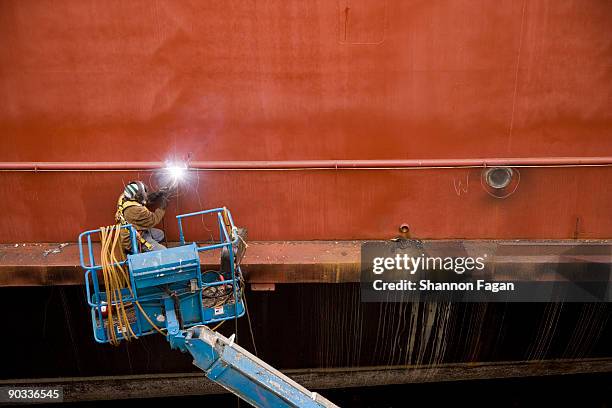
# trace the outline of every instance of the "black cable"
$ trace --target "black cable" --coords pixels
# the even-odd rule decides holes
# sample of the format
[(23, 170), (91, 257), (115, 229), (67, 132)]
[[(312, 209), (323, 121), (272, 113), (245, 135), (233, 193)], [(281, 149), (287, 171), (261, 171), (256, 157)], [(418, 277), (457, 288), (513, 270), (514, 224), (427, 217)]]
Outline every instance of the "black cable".
[(247, 320), (249, 325), (249, 329), (251, 334), (252, 342), (254, 349), (255, 355), (258, 356), (258, 353), (256, 345), (254, 336), (254, 332), (252, 326), (251, 320), (248, 308), (247, 300), (246, 295), (246, 290), (244, 290), (242, 294), (243, 296), (244, 303), (247, 316)]
[(168, 248), (167, 236), (165, 226), (165, 217), (163, 217), (162, 220), (162, 225), (164, 237), (164, 243), (166, 248)]

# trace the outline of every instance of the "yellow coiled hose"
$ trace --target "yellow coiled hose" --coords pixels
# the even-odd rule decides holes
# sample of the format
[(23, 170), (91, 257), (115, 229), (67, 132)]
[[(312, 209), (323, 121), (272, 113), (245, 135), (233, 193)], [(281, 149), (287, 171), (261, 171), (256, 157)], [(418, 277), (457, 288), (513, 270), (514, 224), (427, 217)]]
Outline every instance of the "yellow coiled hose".
[[(120, 241), (120, 225), (100, 227), (101, 245), (101, 257), (102, 273), (107, 304), (107, 332), (110, 343), (116, 346), (119, 345), (121, 339), (117, 337), (116, 326), (123, 335), (125, 339), (129, 341), (133, 338), (138, 338), (132, 329), (126, 310), (126, 306), (131, 306), (131, 302), (126, 304), (123, 301), (122, 290), (127, 289), (133, 298), (133, 293), (130, 282), (129, 276), (117, 257), (117, 253), (122, 253), (118, 245)], [(162, 335), (166, 335), (149, 317), (142, 307), (138, 302), (134, 302), (142, 314), (152, 327)]]

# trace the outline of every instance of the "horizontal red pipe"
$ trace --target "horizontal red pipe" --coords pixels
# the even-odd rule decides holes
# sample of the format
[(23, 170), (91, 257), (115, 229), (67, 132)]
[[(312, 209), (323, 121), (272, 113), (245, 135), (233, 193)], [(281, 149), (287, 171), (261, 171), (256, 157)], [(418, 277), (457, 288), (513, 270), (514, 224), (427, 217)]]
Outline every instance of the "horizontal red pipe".
[[(189, 169), (218, 170), (255, 170), (304, 169), (371, 169), (431, 167), (429, 168), (462, 167), (520, 166), (579, 166), (612, 165), (612, 157), (532, 157), (528, 158), (494, 158), (472, 159), (438, 159), (378, 160), (306, 160), (284, 161), (190, 161)], [(0, 170), (9, 171), (89, 171), (100, 170), (104, 171), (123, 170), (151, 170), (165, 167), (167, 163), (161, 162), (0, 162)]]

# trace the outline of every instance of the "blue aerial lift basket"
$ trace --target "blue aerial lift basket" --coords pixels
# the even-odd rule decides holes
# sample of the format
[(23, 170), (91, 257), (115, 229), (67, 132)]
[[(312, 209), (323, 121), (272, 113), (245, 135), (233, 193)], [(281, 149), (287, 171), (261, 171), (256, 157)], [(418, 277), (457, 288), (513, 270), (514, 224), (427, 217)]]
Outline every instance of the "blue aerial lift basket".
[[(129, 229), (134, 253), (127, 255), (127, 259), (111, 264), (127, 270), (131, 288), (123, 288), (112, 305), (122, 302), (134, 334), (139, 337), (165, 329), (169, 335), (194, 326), (219, 322), (240, 317), (245, 313), (241, 285), (242, 272), (234, 260), (239, 237), (230, 212), (225, 208), (217, 208), (177, 216), (180, 238), (180, 246), (149, 252), (139, 252), (134, 228), (130, 224), (117, 227)], [(96, 260), (92, 242), (102, 229), (85, 231), (79, 235), (80, 262), (85, 271), (85, 278), (87, 298), (90, 307), (94, 339), (100, 343), (110, 343), (106, 316), (109, 306), (105, 289), (101, 287), (99, 276), (103, 268)], [(219, 225), (220, 242), (199, 247), (196, 243), (186, 243), (183, 231), (183, 219), (201, 215), (216, 214)], [(199, 252), (214, 250), (224, 251), (229, 257), (227, 270), (201, 272)], [(115, 324), (113, 329), (117, 340), (125, 339), (126, 329)]]
[[(122, 280), (121, 285), (109, 284), (116, 292), (111, 305), (125, 313), (120, 320), (129, 322), (131, 330), (130, 339), (165, 329), (171, 347), (191, 354), (195, 363), (208, 378), (257, 407), (318, 408), (337, 408), (334, 404), (317, 394), (306, 389), (236, 344), (234, 335), (229, 338), (204, 325), (241, 317), (246, 311), (242, 293), (240, 262), (235, 262), (236, 255), (240, 253), (240, 233), (234, 225), (230, 212), (223, 207), (177, 216), (179, 225), (180, 246), (156, 251), (139, 253), (134, 229), (130, 224), (112, 228), (128, 228), (132, 246), (136, 252), (104, 268), (96, 263), (91, 236), (102, 233), (100, 229), (83, 232), (79, 237), (80, 262), (85, 271), (87, 297), (90, 308), (94, 337), (100, 343), (113, 343), (126, 338), (129, 329), (104, 316), (108, 307), (106, 287), (101, 291), (98, 273), (109, 279), (109, 266), (115, 273), (120, 266), (124, 270), (113, 277)], [(220, 242), (205, 246), (185, 242), (182, 219), (205, 214), (216, 214), (220, 231)], [(221, 250), (220, 271), (201, 271), (199, 252)], [(110, 333), (114, 338), (111, 342)]]

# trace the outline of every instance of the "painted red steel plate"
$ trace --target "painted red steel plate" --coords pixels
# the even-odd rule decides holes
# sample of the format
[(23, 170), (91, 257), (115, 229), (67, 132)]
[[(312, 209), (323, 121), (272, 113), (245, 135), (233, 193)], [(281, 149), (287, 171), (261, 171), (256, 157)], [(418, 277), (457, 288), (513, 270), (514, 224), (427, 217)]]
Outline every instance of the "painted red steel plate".
[[(192, 160), (287, 160), (414, 159), (504, 157), (612, 156), (610, 95), (612, 91), (611, 1), (428, 1), (372, 0), (235, 2), (201, 1), (6, 1), (0, 2), (0, 161), (162, 161), (191, 154)], [(409, 223), (415, 236), (428, 238), (607, 238), (612, 233), (612, 176), (610, 168), (523, 169), (516, 194), (504, 200), (493, 198), (481, 188), (479, 170), (205, 172), (170, 207), (169, 215), (207, 207), (228, 205), (238, 222), (250, 228), (252, 240), (364, 239), (393, 237), (401, 223)], [(147, 180), (148, 173), (0, 173), (0, 243), (74, 241), (81, 230), (111, 223), (116, 198), (125, 182), (138, 177)], [(167, 221), (169, 235), (176, 239), (175, 222)], [(198, 237), (206, 236), (206, 231), (192, 231)]]

